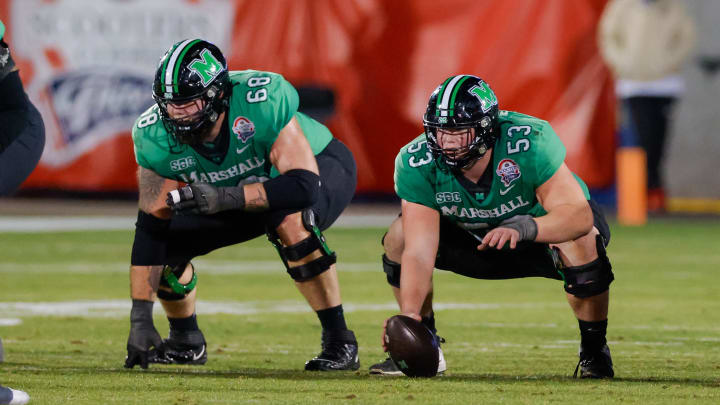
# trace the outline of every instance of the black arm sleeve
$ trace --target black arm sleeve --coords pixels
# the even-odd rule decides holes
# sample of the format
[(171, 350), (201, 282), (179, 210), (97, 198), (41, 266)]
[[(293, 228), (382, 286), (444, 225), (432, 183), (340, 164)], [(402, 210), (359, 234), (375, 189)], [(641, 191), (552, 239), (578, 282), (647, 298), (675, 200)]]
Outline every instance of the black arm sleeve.
[(302, 209), (310, 207), (317, 201), (320, 188), (320, 177), (313, 172), (303, 169), (293, 169), (263, 183), (268, 200), (268, 204), (271, 210), (278, 209)]
[(167, 241), (169, 232), (170, 220), (161, 219), (139, 210), (131, 256), (131, 265), (138, 266), (144, 266), (163, 265), (166, 259)]

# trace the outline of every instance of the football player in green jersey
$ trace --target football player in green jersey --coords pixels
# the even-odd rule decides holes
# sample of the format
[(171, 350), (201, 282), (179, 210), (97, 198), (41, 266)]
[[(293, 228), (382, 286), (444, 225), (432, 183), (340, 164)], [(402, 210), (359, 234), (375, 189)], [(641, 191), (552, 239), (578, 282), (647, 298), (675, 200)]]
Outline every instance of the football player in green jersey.
[[(436, 268), (479, 279), (504, 279), (537, 276), (563, 280), (568, 302), (578, 320), (581, 333), (580, 360), (576, 369), (583, 378), (611, 378), (614, 373), (606, 338), (609, 286), (614, 277), (605, 251), (610, 235), (608, 226), (597, 206), (590, 198), (586, 186), (564, 163), (565, 149), (548, 122), (523, 114), (499, 110), (497, 98), (486, 82), (475, 76), (459, 75), (446, 79), (431, 95), (424, 118), (425, 133), (402, 148), (396, 159), (395, 189), (402, 202), (401, 217), (393, 222), (384, 238), (383, 266), (403, 314), (421, 321), (432, 331), (436, 333), (432, 301), (432, 271)], [(381, 374), (401, 374), (396, 365), (389, 359), (371, 367), (371, 372)], [(438, 372), (445, 371), (446, 365), (442, 353)]]
[[(156, 72), (152, 95), (157, 103), (138, 118), (133, 129), (133, 138), (139, 170), (139, 210), (131, 262), (131, 294), (133, 301), (126, 367), (131, 368), (138, 364), (144, 368), (151, 362), (168, 363), (203, 364), (207, 361), (206, 343), (195, 316), (196, 276), (191, 259), (219, 248), (243, 242), (265, 234), (276, 248), (289, 274), (318, 317), (322, 326), (322, 352), (305, 364), (305, 370), (354, 370), (359, 367), (357, 342), (353, 332), (346, 327), (335, 266), (336, 256), (321, 233), (334, 222), (353, 197), (356, 184), (356, 167), (352, 154), (325, 126), (298, 111), (298, 93), (280, 74), (250, 70), (228, 72), (224, 56), (215, 45), (201, 39), (189, 39), (174, 44), (161, 60)], [(162, 340), (152, 322), (152, 307), (156, 295), (160, 300), (170, 322), (169, 339)]]

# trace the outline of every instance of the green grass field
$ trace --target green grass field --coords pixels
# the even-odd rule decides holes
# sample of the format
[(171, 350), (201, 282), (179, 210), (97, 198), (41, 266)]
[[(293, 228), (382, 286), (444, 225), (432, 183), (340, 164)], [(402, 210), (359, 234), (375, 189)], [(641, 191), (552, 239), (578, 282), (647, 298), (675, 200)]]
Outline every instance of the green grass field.
[[(382, 229), (339, 229), (326, 232), (330, 245), (339, 253), (339, 272), (347, 320), (359, 339), (362, 368), (357, 372), (317, 374), (303, 371), (303, 363), (319, 351), (320, 325), (289, 279), (268, 242), (261, 238), (245, 244), (220, 250), (196, 261), (199, 277), (199, 321), (208, 341), (210, 358), (206, 366), (155, 366), (146, 371), (122, 369), (129, 324), (129, 298), (128, 263), (132, 232), (0, 233), (0, 318), (6, 325), (0, 327), (6, 360), (0, 367), (0, 383), (29, 392), (32, 404), (112, 404), (359, 403), (368, 404), (425, 403), (563, 403), (720, 403), (720, 222), (717, 218), (705, 220), (657, 220), (643, 228), (614, 227), (609, 252), (617, 278), (612, 287), (608, 337), (616, 368), (615, 381), (572, 380), (580, 335), (559, 282), (542, 279), (499, 281), (474, 280), (441, 271), (435, 274), (438, 331), (447, 341), (443, 348), (449, 366), (445, 376), (432, 379), (386, 378), (367, 375), (367, 366), (385, 357), (380, 346), (381, 321), (396, 312), (380, 263)], [(161, 312), (156, 312), (155, 322), (162, 335), (167, 333), (168, 324)]]

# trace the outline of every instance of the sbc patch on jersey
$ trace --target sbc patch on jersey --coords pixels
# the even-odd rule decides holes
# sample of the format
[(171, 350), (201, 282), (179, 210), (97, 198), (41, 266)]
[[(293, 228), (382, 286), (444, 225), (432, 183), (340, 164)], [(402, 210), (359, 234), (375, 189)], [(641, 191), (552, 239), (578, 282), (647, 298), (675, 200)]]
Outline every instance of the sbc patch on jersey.
[(509, 186), (511, 182), (512, 182), (521, 176), (521, 171), (520, 173), (519, 167), (516, 162), (511, 159), (504, 159), (500, 161), (496, 170), (497, 175), (499, 175), (505, 187)]
[(249, 139), (255, 135), (255, 126), (253, 122), (247, 118), (242, 116), (238, 116), (233, 122), (232, 131), (237, 135), (240, 140), (244, 143)]

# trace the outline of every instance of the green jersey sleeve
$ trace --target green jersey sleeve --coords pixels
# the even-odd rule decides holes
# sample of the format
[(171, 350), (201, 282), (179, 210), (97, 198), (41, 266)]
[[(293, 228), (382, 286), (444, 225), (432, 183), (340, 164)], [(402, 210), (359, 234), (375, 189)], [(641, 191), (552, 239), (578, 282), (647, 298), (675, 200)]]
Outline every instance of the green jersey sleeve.
[(395, 163), (394, 181), (396, 194), (402, 199), (411, 202), (423, 205), (433, 209), (438, 209), (435, 202), (435, 194), (433, 184), (431, 181), (431, 172), (434, 165), (432, 161), (432, 157), (425, 144), (423, 135), (401, 149), (396, 158)]
[(146, 156), (145, 152), (148, 140), (146, 139), (147, 135), (143, 135), (144, 132), (148, 132), (148, 129), (143, 129), (147, 121), (148, 113), (153, 113), (155, 105), (150, 108), (137, 119), (132, 128), (132, 136), (135, 159), (138, 165), (146, 169), (155, 170), (150, 163), (148, 158)]
[(288, 124), (298, 110), (299, 104), (299, 95), (295, 88), (286, 80), (281, 76), (279, 76), (279, 82), (277, 88), (270, 94), (271, 102), (274, 106), (274, 110), (272, 113), (273, 130), (278, 133)]
[[(270, 77), (271, 81), (266, 87), (254, 88), (248, 85), (245, 99), (248, 103), (249, 111), (256, 111), (253, 116), (257, 126), (256, 142), (258, 142), (266, 156), (269, 156), (270, 151), (281, 130), (285, 127), (296, 114), (299, 106), (299, 97), (295, 88), (279, 74), (269, 74), (265, 72), (256, 72), (260, 79)], [(262, 101), (253, 102), (257, 99)], [(251, 83), (252, 78), (247, 82)]]
[(535, 158), (535, 169), (536, 177), (538, 182), (537, 186), (541, 185), (551, 178), (560, 167), (565, 160), (566, 150), (560, 139), (548, 122), (544, 121), (541, 129), (534, 141), (537, 152), (542, 158)]

